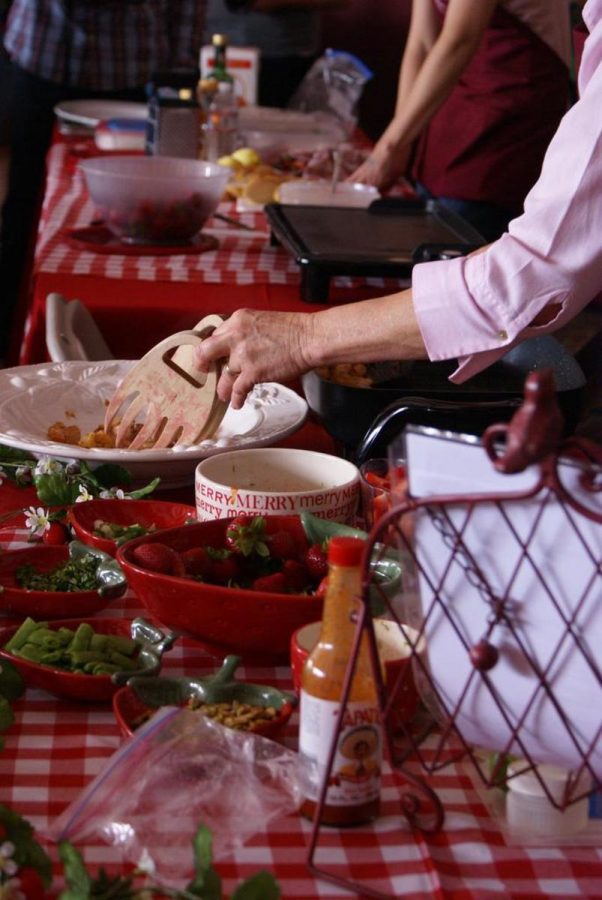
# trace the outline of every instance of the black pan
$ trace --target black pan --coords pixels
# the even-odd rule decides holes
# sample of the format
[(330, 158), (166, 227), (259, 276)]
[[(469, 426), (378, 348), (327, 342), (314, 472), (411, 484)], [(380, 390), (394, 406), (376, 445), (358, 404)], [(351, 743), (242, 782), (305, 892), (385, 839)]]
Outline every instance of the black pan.
[(368, 367), (373, 387), (359, 387), (340, 384), (322, 376), (315, 370), (303, 376), (303, 388), (310, 409), (322, 422), (329, 433), (343, 445), (347, 455), (360, 463), (364, 459), (385, 454), (387, 446), (408, 423), (430, 425), (480, 435), (490, 423), (509, 420), (522, 398), (525, 377), (531, 371), (550, 367), (554, 374), (559, 404), (565, 417), (567, 432), (571, 432), (577, 423), (581, 409), (583, 389), (586, 381), (583, 371), (572, 355), (553, 337), (546, 335), (523, 342), (483, 372), (461, 385), (452, 384), (448, 379), (456, 367), (456, 362), (375, 363)]

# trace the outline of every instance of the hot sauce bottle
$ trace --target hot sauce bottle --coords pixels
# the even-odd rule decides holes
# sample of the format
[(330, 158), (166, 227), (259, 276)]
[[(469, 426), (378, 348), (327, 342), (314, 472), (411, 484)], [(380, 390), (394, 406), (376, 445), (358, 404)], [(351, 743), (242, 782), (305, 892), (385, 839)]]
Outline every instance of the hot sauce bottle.
[[(361, 563), (365, 542), (357, 537), (332, 537), (328, 549), (329, 572), (319, 639), (304, 667), (301, 684), (299, 752), (304, 769), (305, 800), (301, 811), (305, 816), (313, 818), (326, 772), (330, 749), (336, 728), (347, 665), (352, 651), (361, 599)], [(329, 778), (321, 822), (327, 825), (343, 826), (360, 824), (373, 820), (379, 813), (383, 731), (366, 634), (361, 637), (359, 653)]]

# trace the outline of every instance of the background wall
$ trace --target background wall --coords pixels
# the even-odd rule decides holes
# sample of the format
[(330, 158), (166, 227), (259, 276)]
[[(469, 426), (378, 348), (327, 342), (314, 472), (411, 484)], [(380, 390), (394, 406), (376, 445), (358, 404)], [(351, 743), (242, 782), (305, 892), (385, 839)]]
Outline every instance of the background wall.
[(352, 0), (351, 5), (344, 10), (324, 12), (323, 46), (346, 50), (355, 54), (374, 72), (374, 77), (366, 86), (360, 105), (360, 126), (374, 140), (380, 135), (393, 113), (401, 58), (409, 24), (411, 0)]

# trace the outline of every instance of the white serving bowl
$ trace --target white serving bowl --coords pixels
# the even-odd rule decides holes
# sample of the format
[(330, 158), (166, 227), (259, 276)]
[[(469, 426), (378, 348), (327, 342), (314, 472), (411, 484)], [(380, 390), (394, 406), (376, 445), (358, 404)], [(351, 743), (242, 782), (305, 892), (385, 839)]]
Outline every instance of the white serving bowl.
[(346, 182), (339, 182), (333, 192), (330, 180), (297, 180), (282, 183), (278, 189), (278, 198), (280, 203), (290, 205), (298, 205), (365, 208), (381, 196), (379, 192), (374, 186), (360, 183)]
[(347, 460), (314, 451), (283, 448), (266, 448), (262, 449), (244, 449), (223, 453), (212, 459), (205, 459), (197, 465), (195, 478), (197, 518), (201, 521), (224, 518), (242, 513), (253, 515), (295, 515), (305, 511), (310, 512), (321, 518), (350, 524), (354, 521), (359, 499), (359, 472), (356, 466)]
[(227, 168), (204, 161), (156, 156), (123, 155), (88, 159), (81, 162), (79, 166), (84, 175), (90, 196), (105, 224), (117, 237), (128, 243), (153, 244), (178, 244), (194, 238), (217, 207), (231, 173)]

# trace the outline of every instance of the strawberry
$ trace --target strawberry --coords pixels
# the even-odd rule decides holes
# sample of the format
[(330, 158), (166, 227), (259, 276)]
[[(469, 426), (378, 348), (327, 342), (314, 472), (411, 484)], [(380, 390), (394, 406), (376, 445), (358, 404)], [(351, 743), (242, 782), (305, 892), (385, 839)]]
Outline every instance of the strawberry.
[(271, 574), (262, 576), (253, 581), (251, 588), (253, 590), (271, 593), (287, 593), (287, 584), (285, 576), (283, 572), (276, 572)]
[(269, 540), (269, 551), (271, 556), (276, 559), (290, 560), (297, 559), (300, 554), (300, 549), (298, 543), (293, 535), (289, 531), (281, 530), (270, 535)]
[(264, 557), (268, 556), (269, 552), (265, 539), (265, 521), (263, 517), (254, 517), (240, 513), (229, 523), (226, 530), (225, 541), (226, 546), (230, 551), (246, 557), (254, 554)]
[(308, 586), (311, 580), (307, 567), (302, 563), (297, 560), (291, 559), (286, 559), (281, 570), (284, 577), (288, 589), (296, 593), (303, 592)]
[(44, 900), (46, 893), (43, 879), (36, 869), (29, 867), (23, 867), (18, 869), (16, 876), (18, 880), (18, 891), (15, 895), (24, 897), (28, 900)]
[(310, 575), (315, 581), (319, 581), (327, 575), (328, 569), (327, 555), (323, 545), (316, 543), (309, 547), (305, 555), (304, 561), (309, 571)]
[(210, 563), (207, 579), (213, 583), (223, 585), (227, 585), (236, 581), (240, 578), (241, 572), (240, 558), (236, 555), (227, 550), (217, 550), (212, 548), (208, 548)]
[(42, 538), (43, 543), (49, 545), (63, 545), (69, 541), (69, 531), (67, 526), (57, 521), (52, 521), (44, 532)]
[(204, 578), (208, 573), (211, 567), (211, 560), (205, 548), (201, 547), (194, 547), (181, 553), (180, 556), (185, 568), (186, 574), (196, 577)]
[(172, 548), (164, 544), (158, 543), (144, 543), (134, 548), (132, 552), (132, 558), (136, 564), (146, 569), (163, 574), (181, 576), (185, 574), (185, 569), (184, 564), (178, 553)]

